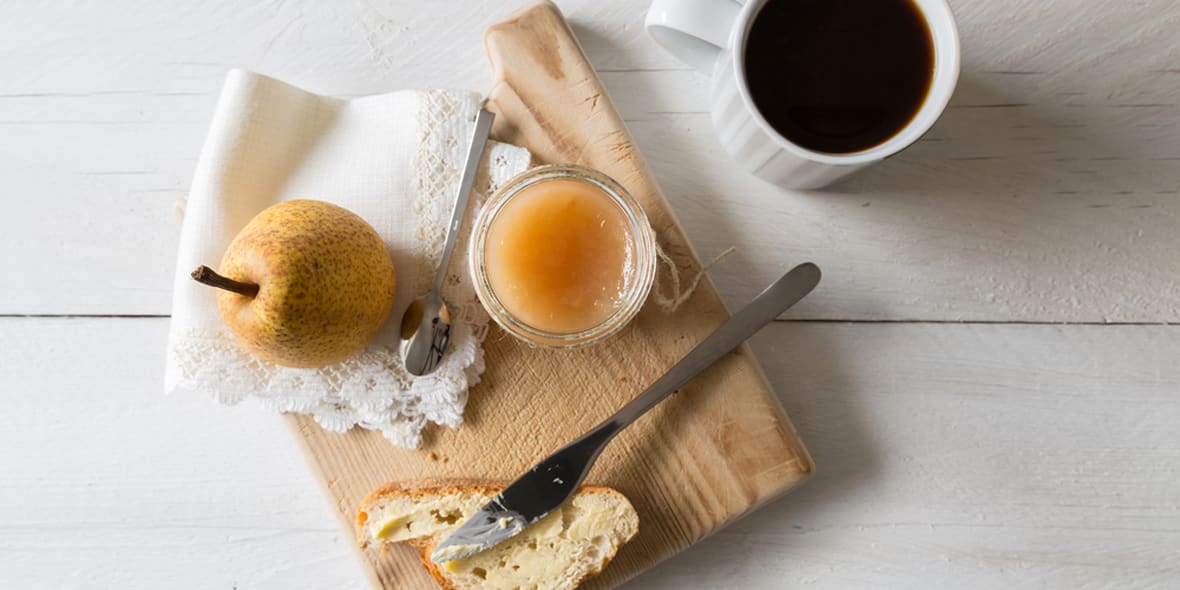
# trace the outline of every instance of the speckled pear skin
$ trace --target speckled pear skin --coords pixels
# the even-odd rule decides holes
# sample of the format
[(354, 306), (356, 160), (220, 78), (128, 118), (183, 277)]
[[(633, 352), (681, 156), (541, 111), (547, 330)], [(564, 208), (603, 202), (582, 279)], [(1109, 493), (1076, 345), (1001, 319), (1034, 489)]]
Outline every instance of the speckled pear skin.
[(219, 273), (234, 280), (257, 284), (261, 288), (253, 299), (227, 290), (217, 290), (218, 306), (224, 321), (242, 345), (259, 358), (284, 366), (310, 368), (338, 363), (363, 349), (375, 336), (389, 314), (395, 295), (395, 275), (393, 263), (379, 234), (361, 217), (339, 206), (316, 200), (293, 200), (274, 205), (257, 214), (231, 242), (221, 262)]

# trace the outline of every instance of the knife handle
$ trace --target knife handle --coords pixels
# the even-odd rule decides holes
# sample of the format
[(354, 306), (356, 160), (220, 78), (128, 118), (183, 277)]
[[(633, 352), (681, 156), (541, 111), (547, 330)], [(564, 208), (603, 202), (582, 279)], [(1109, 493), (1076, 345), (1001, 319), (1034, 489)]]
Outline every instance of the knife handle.
[(749, 304), (734, 315), (687, 354), (663, 376), (650, 386), (642, 393), (592, 431), (606, 431), (611, 436), (634, 421), (701, 372), (731, 351), (812, 291), (821, 278), (820, 268), (811, 263), (804, 263), (795, 267), (763, 291)]

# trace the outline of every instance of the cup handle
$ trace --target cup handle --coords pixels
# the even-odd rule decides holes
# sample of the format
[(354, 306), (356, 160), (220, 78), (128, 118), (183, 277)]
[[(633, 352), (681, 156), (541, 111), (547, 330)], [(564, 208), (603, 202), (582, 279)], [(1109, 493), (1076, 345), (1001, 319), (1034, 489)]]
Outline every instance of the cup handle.
[(705, 74), (711, 74), (717, 59), (729, 43), (730, 35), (742, 7), (734, 0), (654, 0), (646, 14), (645, 27), (650, 36), (677, 58)]

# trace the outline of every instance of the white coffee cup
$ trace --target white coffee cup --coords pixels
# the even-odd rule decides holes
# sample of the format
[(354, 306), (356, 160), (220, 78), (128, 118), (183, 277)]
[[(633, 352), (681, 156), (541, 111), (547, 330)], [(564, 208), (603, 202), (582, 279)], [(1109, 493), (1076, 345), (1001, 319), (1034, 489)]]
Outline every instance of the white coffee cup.
[(922, 136), (940, 116), (952, 96), (959, 75), (960, 51), (957, 27), (946, 0), (913, 0), (923, 16), (933, 41), (934, 71), (925, 100), (908, 124), (882, 143), (858, 152), (836, 154), (810, 150), (792, 142), (776, 131), (756, 108), (747, 85), (744, 63), (746, 41), (755, 17), (768, 0), (748, 0), (743, 7), (734, 0), (654, 0), (647, 14), (645, 26), (650, 35), (672, 54), (689, 65), (711, 76), (711, 113), (714, 126), (725, 149), (746, 170), (767, 181), (786, 188), (807, 189), (822, 187), (906, 148)]

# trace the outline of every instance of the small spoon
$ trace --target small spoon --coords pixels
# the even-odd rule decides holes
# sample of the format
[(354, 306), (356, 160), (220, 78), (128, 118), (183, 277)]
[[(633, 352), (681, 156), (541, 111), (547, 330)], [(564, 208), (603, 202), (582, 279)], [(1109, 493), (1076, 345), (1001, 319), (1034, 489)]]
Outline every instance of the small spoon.
[(433, 372), (440, 362), (448, 343), (451, 324), (451, 319), (445, 303), (441, 297), (441, 287), (463, 218), (485, 146), (489, 136), (495, 114), (481, 108), (477, 115), (444, 247), (431, 290), (414, 300), (404, 313), (401, 324), (402, 355), (406, 369), (411, 375), (420, 376)]

